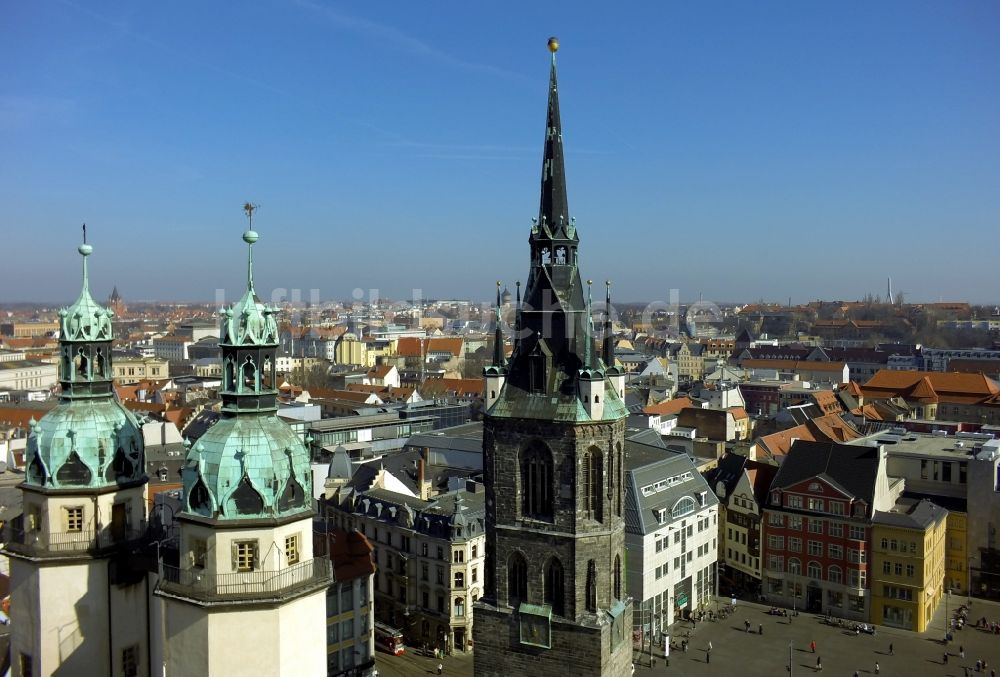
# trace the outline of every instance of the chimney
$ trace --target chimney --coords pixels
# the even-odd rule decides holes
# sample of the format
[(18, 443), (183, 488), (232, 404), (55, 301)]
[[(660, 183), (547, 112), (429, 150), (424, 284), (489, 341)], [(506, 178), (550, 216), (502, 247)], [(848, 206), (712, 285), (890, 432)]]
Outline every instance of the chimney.
[(418, 462), (417, 474), (418, 492), (418, 497), (422, 500), (427, 500), (427, 494), (425, 484), (425, 467), (424, 450), (421, 450)]

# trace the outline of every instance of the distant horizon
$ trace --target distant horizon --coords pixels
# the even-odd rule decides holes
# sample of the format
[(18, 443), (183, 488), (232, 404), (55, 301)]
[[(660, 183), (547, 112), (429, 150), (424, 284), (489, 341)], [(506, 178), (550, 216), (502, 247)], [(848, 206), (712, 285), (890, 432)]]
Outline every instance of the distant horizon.
[[(707, 299), (679, 299), (679, 305), (687, 306), (701, 302), (713, 303), (722, 307), (743, 306), (757, 304), (798, 307), (814, 303), (864, 303), (864, 295), (857, 298), (815, 298), (799, 302), (794, 302), (789, 306), (787, 299), (757, 299), (741, 301)], [(216, 301), (188, 299), (131, 299), (119, 289), (119, 294), (127, 307), (134, 304), (151, 305), (182, 305), (217, 306)], [(54, 311), (73, 302), (79, 291), (61, 301), (0, 300), (0, 312), (6, 311), (5, 306), (27, 306), (48, 308)], [(1000, 302), (975, 302), (964, 299), (948, 298), (929, 300), (906, 297), (903, 305), (922, 305), (946, 303), (966, 303), (973, 307), (1000, 307)], [(462, 301), (480, 305), (495, 303), (494, 297), (473, 297), (454, 295), (450, 296), (421, 297), (422, 303), (435, 303), (449, 301)], [(348, 297), (327, 299), (320, 297), (317, 305), (335, 304), (368, 303), (368, 298), (360, 299)], [(611, 305), (632, 306), (666, 302), (666, 299), (624, 300), (613, 298)], [(379, 294), (379, 300), (394, 303), (411, 303), (412, 299)], [(244, 293), (245, 289), (240, 289), (236, 295), (226, 295), (225, 305), (230, 305)], [(110, 295), (96, 295), (91, 284), (91, 293), (99, 303), (106, 304)], [(296, 301), (275, 301), (279, 304), (306, 305), (306, 299)], [(273, 302), (269, 296), (260, 294), (260, 286), (256, 285), (259, 297), (269, 303)], [(885, 298), (880, 296), (880, 303), (885, 304)]]
[(526, 279), (530, 217), (537, 216), (551, 35), (560, 37), (559, 83), (570, 213), (578, 221), (583, 276), (616, 281), (616, 297), (661, 299), (674, 287), (686, 298), (723, 298), (737, 290), (749, 299), (853, 299), (884, 291), (886, 278), (912, 299), (960, 298), (987, 305), (996, 287), (993, 238), (1000, 221), (1000, 3), (978, 0), (955, 3), (693, 3), (651, 3), (628, 10), (594, 1), (431, 7), (393, 1), (365, 5), (327, 0), (271, 0), (248, 7), (181, 2), (159, 5), (110, 0), (97, 6), (71, 2), (10, 4), (0, 25), (0, 52), (7, 67), (0, 91), (0, 227), (8, 255), (0, 271), (0, 302), (68, 299), (78, 287), (80, 223), (87, 223), (93, 246), (91, 286), (141, 298), (212, 298), (222, 284), (231, 296), (245, 276), (243, 202), (258, 203), (256, 257), (261, 288), (320, 289), (334, 297), (350, 297), (353, 288), (381, 288), (405, 298), (416, 279), (430, 296), (489, 296), (494, 280)]

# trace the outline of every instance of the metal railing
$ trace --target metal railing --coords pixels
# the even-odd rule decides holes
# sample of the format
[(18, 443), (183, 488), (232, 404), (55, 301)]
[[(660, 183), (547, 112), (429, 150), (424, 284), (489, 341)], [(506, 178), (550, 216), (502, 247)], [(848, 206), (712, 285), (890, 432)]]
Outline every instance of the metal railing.
[(107, 528), (96, 530), (92, 528), (66, 532), (47, 532), (43, 530), (28, 530), (9, 524), (4, 533), (6, 547), (11, 551), (31, 556), (62, 556), (104, 549), (119, 545), (133, 542), (143, 539), (146, 535), (145, 529), (117, 529)]
[(165, 592), (207, 600), (224, 600), (245, 597), (281, 597), (305, 588), (324, 585), (331, 580), (332, 570), (330, 561), (322, 556), (279, 570), (256, 570), (223, 574), (213, 574), (197, 568), (183, 569), (164, 564), (160, 566), (160, 581), (158, 587)]

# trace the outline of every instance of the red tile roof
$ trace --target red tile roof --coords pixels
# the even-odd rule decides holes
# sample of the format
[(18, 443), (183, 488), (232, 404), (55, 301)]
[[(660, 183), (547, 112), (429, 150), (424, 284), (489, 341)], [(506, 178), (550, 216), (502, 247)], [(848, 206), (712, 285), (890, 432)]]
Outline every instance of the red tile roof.
[(347, 531), (340, 529), (331, 529), (326, 536), (326, 542), (325, 555), (329, 557), (333, 565), (336, 581), (343, 582), (374, 574), (376, 569), (372, 556), (373, 548), (364, 535), (357, 531)]
[(881, 370), (860, 388), (865, 399), (890, 399), (894, 397), (901, 397), (905, 400), (910, 400), (956, 404), (980, 404), (1000, 393), (1000, 388), (984, 375), (980, 374), (891, 370)]
[(457, 397), (483, 397), (484, 383), (482, 379), (465, 379), (441, 378), (439, 379), (428, 379), (419, 387), (419, 391), (424, 398), (446, 395), (453, 395)]
[(423, 339), (416, 337), (400, 337), (397, 343), (397, 354), (404, 357), (419, 357), (434, 352), (449, 352), (455, 357), (460, 357), (464, 349), (464, 340), (460, 337), (436, 337)]
[(656, 404), (648, 406), (642, 412), (646, 414), (665, 416), (675, 414), (679, 414), (682, 409), (693, 406), (693, 401), (687, 397), (676, 398), (678, 399), (665, 400)]

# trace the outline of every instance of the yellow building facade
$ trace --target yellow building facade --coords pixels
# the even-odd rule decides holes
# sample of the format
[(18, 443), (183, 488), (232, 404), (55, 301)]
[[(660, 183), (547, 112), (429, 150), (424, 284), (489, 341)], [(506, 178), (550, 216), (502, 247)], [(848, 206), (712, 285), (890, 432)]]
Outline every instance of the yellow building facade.
[(967, 541), (967, 513), (953, 511), (948, 513), (945, 553), (946, 562), (945, 567), (945, 589), (957, 595), (967, 595), (968, 585), (969, 574), (968, 570), (969, 556)]
[(352, 335), (345, 335), (337, 343), (335, 351), (336, 360), (337, 364), (346, 365), (359, 365), (368, 366), (367, 347), (364, 341), (359, 340)]
[(871, 587), (872, 601), (871, 622), (918, 632), (926, 630), (945, 593), (945, 563), (948, 511), (927, 500), (900, 499), (891, 512), (877, 513), (872, 529)]

